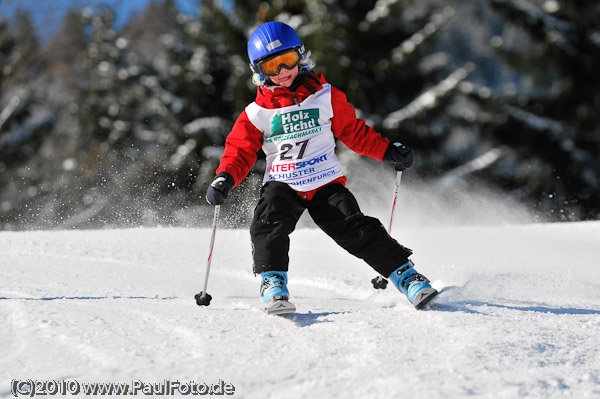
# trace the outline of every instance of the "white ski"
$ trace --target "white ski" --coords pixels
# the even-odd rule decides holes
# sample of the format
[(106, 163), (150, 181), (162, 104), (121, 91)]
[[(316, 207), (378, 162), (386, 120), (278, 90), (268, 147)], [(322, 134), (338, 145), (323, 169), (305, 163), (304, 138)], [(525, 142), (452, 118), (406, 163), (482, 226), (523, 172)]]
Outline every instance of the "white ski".
[(280, 315), (294, 312), (296, 310), (295, 306), (291, 303), (285, 300), (278, 300), (270, 304), (266, 309), (267, 315)]

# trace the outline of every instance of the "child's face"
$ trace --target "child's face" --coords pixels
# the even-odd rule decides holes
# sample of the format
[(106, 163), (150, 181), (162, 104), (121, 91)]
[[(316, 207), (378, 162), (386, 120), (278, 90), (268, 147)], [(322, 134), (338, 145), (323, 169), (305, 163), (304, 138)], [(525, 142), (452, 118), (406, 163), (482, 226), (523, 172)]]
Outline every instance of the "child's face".
[(271, 81), (275, 84), (286, 88), (290, 87), (295, 79), (299, 73), (299, 67), (295, 67), (290, 70), (285, 68), (281, 68), (279, 75), (269, 77)]

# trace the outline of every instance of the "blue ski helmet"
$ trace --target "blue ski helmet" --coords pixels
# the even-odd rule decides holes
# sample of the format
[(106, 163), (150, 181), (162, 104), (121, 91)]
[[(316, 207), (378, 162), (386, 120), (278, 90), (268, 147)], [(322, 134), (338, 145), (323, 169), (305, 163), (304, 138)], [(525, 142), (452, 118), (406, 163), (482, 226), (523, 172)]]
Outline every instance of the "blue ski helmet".
[(256, 65), (257, 61), (268, 56), (290, 49), (295, 48), (301, 49), (300, 54), (304, 53), (302, 42), (295, 30), (287, 24), (280, 22), (267, 22), (256, 29), (249, 38), (247, 49), (249, 58), (252, 66)]

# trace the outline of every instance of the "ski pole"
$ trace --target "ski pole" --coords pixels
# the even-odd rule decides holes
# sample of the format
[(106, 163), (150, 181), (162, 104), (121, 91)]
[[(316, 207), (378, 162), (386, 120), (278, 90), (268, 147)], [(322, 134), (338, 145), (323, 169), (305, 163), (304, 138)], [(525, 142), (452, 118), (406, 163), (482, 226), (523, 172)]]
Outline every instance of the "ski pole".
[(215, 208), (210, 243), (205, 276), (204, 285), (203, 291), (195, 295), (196, 302), (198, 306), (209, 306), (212, 298), (207, 292), (207, 287), (212, 257), (214, 246), (217, 224), (219, 216), (220, 206), (216, 204)]
[(400, 184), (401, 183), (402, 171), (398, 170), (397, 172), (395, 186), (394, 194), (392, 204), (390, 220), (389, 225), (388, 232), (391, 236), (392, 230), (392, 226), (394, 218), (395, 209), (397, 201)]
[[(395, 169), (397, 170), (395, 186), (393, 198), (389, 225), (388, 232), (391, 235), (394, 216), (398, 195), (402, 174), (402, 170)], [(378, 276), (371, 280), (371, 281), (375, 289), (386, 289), (388, 282), (383, 276)]]

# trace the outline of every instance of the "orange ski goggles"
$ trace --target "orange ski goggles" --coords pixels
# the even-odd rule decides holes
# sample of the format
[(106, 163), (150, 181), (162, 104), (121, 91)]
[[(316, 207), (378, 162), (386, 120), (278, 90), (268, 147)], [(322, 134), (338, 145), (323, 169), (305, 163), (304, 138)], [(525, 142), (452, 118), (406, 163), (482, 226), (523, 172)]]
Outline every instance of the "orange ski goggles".
[(279, 54), (258, 62), (253, 69), (256, 72), (266, 76), (275, 76), (279, 74), (282, 68), (291, 69), (298, 65), (300, 60), (300, 56), (297, 49), (291, 49), (283, 53)]

